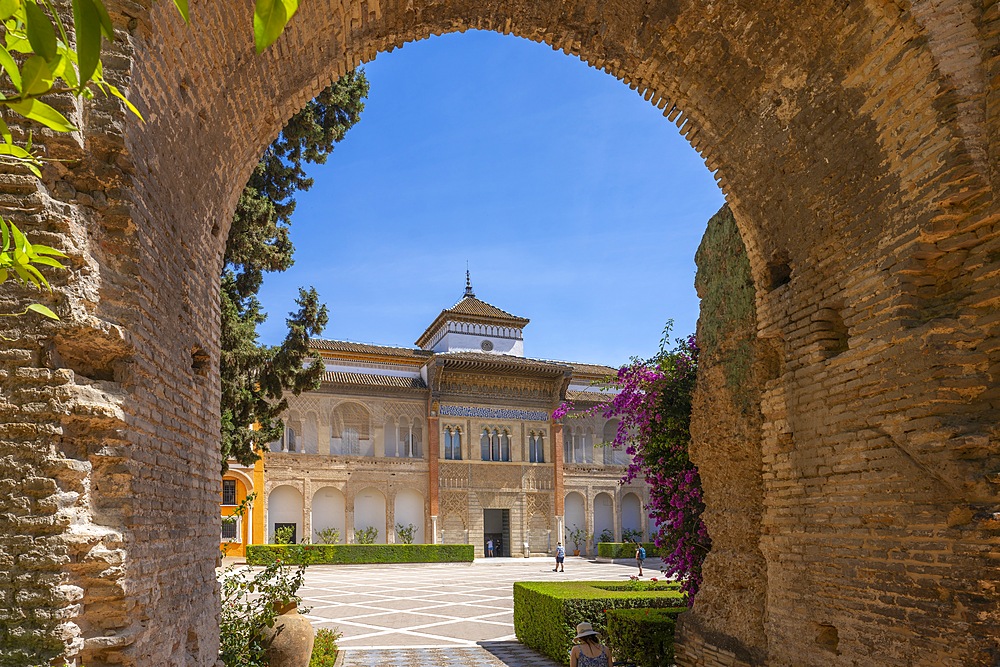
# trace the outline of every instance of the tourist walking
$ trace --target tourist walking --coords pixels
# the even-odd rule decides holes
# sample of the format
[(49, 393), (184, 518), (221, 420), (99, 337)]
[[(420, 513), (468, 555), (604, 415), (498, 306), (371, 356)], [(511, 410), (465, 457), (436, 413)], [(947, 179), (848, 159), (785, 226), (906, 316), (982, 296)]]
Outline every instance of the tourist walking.
[(563, 546), (561, 542), (557, 542), (556, 555), (555, 557), (556, 561), (556, 566), (553, 571), (564, 571), (565, 548)]
[(638, 576), (643, 576), (643, 563), (646, 557), (646, 552), (643, 546), (637, 541), (636, 544), (636, 549), (635, 556), (638, 567)]
[(492, 539), (489, 539), (487, 543), (487, 557), (493, 557), (494, 555), (494, 544)]
[(572, 648), (570, 667), (612, 667), (612, 659), (610, 649), (601, 643), (598, 635), (590, 623), (584, 622), (576, 626), (577, 633), (574, 639), (576, 645)]

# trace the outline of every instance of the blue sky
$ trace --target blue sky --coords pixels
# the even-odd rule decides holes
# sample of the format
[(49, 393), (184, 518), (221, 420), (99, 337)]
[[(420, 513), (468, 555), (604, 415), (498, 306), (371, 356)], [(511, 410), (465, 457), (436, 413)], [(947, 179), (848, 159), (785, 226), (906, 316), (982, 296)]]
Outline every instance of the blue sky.
[(259, 329), (263, 343), (276, 344), (284, 337), (284, 320), (300, 285), (315, 285), (331, 314), (323, 337), (390, 345), (411, 345), (442, 309), (452, 306), (463, 294), (467, 261), (477, 297), (531, 321), (525, 331), (526, 356), (615, 365), (655, 353), (665, 321), (673, 317), (675, 336), (695, 331), (697, 316), (693, 257), (709, 217), (723, 205), (723, 196), (703, 162), (659, 111), (618, 80), (548, 46), (494, 33), (470, 32), (439, 37), (407, 45), (364, 65), (372, 88), (362, 117), (325, 164), (309, 168), (316, 183), (311, 191), (299, 194), (292, 229), (296, 264), (287, 273), (267, 275), (260, 297), (270, 319)]

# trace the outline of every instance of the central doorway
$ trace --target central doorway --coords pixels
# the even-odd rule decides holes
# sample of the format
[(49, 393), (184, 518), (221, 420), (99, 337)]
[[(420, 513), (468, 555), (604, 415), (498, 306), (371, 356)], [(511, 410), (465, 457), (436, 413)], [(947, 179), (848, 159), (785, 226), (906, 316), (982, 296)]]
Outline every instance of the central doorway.
[(510, 509), (484, 509), (484, 534), (483, 538), (484, 554), (488, 554), (487, 545), (492, 539), (494, 547), (494, 557), (510, 556)]

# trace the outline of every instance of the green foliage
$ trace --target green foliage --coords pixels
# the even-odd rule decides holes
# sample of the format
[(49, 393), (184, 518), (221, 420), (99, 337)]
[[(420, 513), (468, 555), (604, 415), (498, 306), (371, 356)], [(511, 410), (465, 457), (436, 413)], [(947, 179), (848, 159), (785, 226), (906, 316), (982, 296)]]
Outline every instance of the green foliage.
[[(255, 0), (255, 7), (253, 19), (253, 30), (256, 50), (259, 55), (276, 41), (298, 9), (298, 0)], [(190, 22), (189, 0), (173, 0), (176, 7), (184, 22)]]
[(338, 528), (329, 527), (322, 530), (316, 531), (315, 532), (319, 540), (316, 544), (338, 544), (340, 541), (340, 532)]
[(273, 544), (278, 545), (289, 545), (293, 544), (293, 538), (295, 530), (292, 526), (285, 526), (274, 530)]
[(292, 264), (294, 249), (289, 237), (289, 225), (295, 206), (294, 193), (310, 189), (313, 181), (305, 175), (304, 162), (322, 164), (351, 127), (359, 120), (369, 86), (363, 71), (349, 73), (323, 91), (290, 119), (277, 139), (265, 151), (239, 198), (227, 241), (221, 283), (221, 346), (220, 371), (222, 390), (222, 461), (232, 458), (247, 466), (256, 460), (255, 447), (281, 438), (283, 426), (279, 418), (287, 407), (284, 391), (299, 392), (318, 388), (324, 367), (318, 359), (307, 366), (309, 337), (319, 335), (329, 318), (314, 289), (299, 290), (298, 309), (288, 320), (289, 331), (284, 342), (275, 348), (258, 345), (256, 327), (267, 319), (257, 296), (265, 273), (286, 271)]
[(373, 526), (371, 526), (364, 528), (355, 530), (355, 543), (362, 545), (370, 545), (374, 544), (378, 538), (379, 532), (377, 528)]
[(622, 538), (624, 542), (634, 542), (642, 540), (643, 536), (643, 531), (636, 529), (623, 528), (622, 533)]
[(660, 667), (674, 663), (674, 638), (676, 622), (680, 609), (609, 609), (606, 614), (608, 635), (607, 641), (612, 650), (615, 660), (619, 662), (633, 664), (637, 667)]
[(401, 523), (397, 523), (395, 527), (396, 532), (403, 544), (412, 544), (416, 530), (416, 526), (410, 522), (405, 526)]
[(613, 609), (638, 608), (662, 608), (671, 609), (678, 613), (687, 609), (682, 606), (683, 597), (675, 583), (663, 583), (648, 591), (614, 590), (624, 584), (617, 582), (518, 582), (514, 584), (514, 628), (519, 641), (561, 663), (568, 664), (576, 625), (582, 622), (590, 622), (598, 633), (606, 637), (606, 611)]
[(321, 628), (316, 631), (314, 645), (309, 665), (309, 667), (334, 667), (339, 650), (336, 642), (342, 637), (342, 633), (338, 631), (326, 628)]
[[(635, 559), (636, 546), (634, 542), (625, 542), (621, 543), (611, 542), (600, 542), (597, 546), (597, 555), (602, 558), (621, 559)], [(647, 558), (658, 557), (659, 551), (653, 542), (644, 542), (640, 544), (645, 548), (646, 552)]]
[(292, 564), (364, 564), (387, 563), (452, 562), (472, 562), (474, 558), (474, 546), (462, 544), (376, 544), (314, 544), (310, 545), (247, 545), (246, 550), (246, 560), (249, 565), (264, 565), (280, 561)]
[(261, 570), (255, 572), (252, 568), (232, 566), (225, 570), (220, 578), (222, 597), (220, 620), (220, 658), (226, 667), (268, 667), (267, 653), (268, 645), (264, 630), (273, 626), (280, 609), (291, 603), (299, 604), (302, 600), (296, 593), (303, 583), (305, 567), (289, 568), (278, 562), (270, 562)]
[(567, 529), (568, 541), (574, 544), (576, 550), (580, 550), (581, 546), (585, 546), (587, 541), (587, 534), (585, 529), (574, 524), (572, 529)]
[(603, 529), (598, 538), (599, 543), (604, 542), (614, 542), (614, 537), (613, 532), (608, 528)]

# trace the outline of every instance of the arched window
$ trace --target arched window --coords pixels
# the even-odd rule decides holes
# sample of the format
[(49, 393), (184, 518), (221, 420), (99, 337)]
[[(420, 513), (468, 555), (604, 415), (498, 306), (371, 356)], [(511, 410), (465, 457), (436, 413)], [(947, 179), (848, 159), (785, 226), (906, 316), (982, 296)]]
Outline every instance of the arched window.
[(500, 438), (498, 429), (493, 429), (490, 439), (490, 452), (491, 456), (490, 460), (495, 461), (500, 461)]
[(508, 432), (505, 429), (500, 435), (500, 456), (499, 460), (508, 462), (511, 460), (510, 445), (510, 437)]
[(481, 460), (486, 461), (491, 461), (490, 446), (490, 434), (487, 428), (483, 428), (481, 435)]
[(385, 420), (384, 432), (385, 446), (384, 450), (387, 457), (395, 457), (397, 454), (397, 437), (396, 424), (394, 419), (390, 417)]
[(287, 425), (284, 432), (283, 451), (292, 452), (297, 452), (296, 435), (294, 430)]
[(534, 463), (544, 463), (544, 444), (543, 435), (532, 432), (529, 437), (529, 462)]
[(407, 456), (411, 458), (422, 458), (422, 429), (420, 419), (414, 419), (410, 425), (409, 442), (408, 440)]
[(445, 428), (444, 439), (444, 452), (445, 459), (452, 460), (461, 460), (462, 456), (461, 451), (461, 429), (456, 427), (454, 428), (449, 426)]
[(564, 463), (574, 463), (574, 458), (573, 433), (572, 428), (564, 426), (563, 433)]
[(330, 416), (330, 451), (332, 455), (353, 456), (370, 456), (374, 455), (372, 433), (371, 414), (365, 406), (352, 402), (346, 402), (335, 407)]
[(573, 443), (574, 449), (574, 462), (579, 463), (584, 463), (587, 461), (585, 453), (585, 446), (583, 433), (581, 428), (577, 427), (574, 431)]

